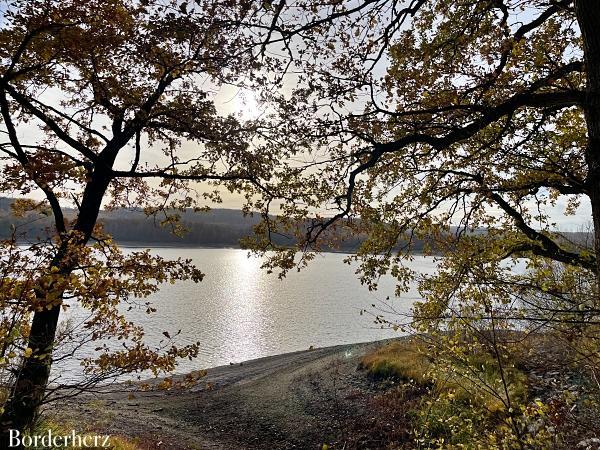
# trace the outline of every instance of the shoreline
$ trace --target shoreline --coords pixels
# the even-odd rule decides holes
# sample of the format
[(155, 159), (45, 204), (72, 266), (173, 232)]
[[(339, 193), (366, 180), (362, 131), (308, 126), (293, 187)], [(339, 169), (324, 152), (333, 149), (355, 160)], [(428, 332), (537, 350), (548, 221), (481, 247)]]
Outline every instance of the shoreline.
[[(133, 439), (143, 444), (142, 448), (156, 448), (157, 442), (162, 442), (160, 448), (179, 450), (198, 448), (214, 449), (304, 448), (309, 441), (316, 446), (326, 441), (332, 442), (343, 437), (348, 422), (361, 424), (372, 412), (366, 402), (378, 389), (359, 367), (360, 360), (365, 353), (393, 341), (411, 337), (407, 336), (353, 344), (345, 344), (273, 355), (206, 369), (206, 375), (190, 388), (182, 389), (136, 391), (132, 385), (122, 385), (120, 390), (113, 385), (112, 389), (85, 394), (67, 401), (52, 410), (53, 420), (59, 423), (86, 423), (96, 432)], [(341, 415), (339, 421), (330, 421), (332, 415)], [(183, 374), (173, 376), (173, 380), (184, 380)], [(161, 381), (153, 378), (154, 384)]]
[[(350, 358), (366, 348), (381, 346), (397, 340), (409, 339), (413, 334), (408, 334), (402, 336), (355, 343), (340, 344), (322, 347), (316, 347), (309, 349), (293, 351), (255, 358), (238, 362), (233, 362), (204, 369), (207, 373), (206, 377), (217, 376), (222, 376), (229, 377), (234, 373), (238, 371), (255, 373), (256, 376), (262, 376), (266, 372), (290, 364), (299, 362), (306, 363), (317, 359), (334, 355), (342, 355), (346, 358)], [(172, 378), (182, 378), (189, 374), (189, 373), (176, 374)], [(153, 378), (144, 381), (157, 380)]]

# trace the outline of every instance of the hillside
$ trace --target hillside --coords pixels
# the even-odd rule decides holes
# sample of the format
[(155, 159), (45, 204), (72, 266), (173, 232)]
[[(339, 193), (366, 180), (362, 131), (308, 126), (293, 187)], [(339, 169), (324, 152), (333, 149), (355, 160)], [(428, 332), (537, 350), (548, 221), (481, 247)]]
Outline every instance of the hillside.
[[(140, 209), (122, 209), (113, 211), (100, 211), (100, 221), (117, 242), (124, 243), (151, 243), (159, 245), (226, 246), (238, 246), (241, 238), (251, 235), (253, 226), (259, 221), (259, 217), (253, 216), (244, 216), (241, 211), (229, 209), (214, 209), (207, 212), (199, 212), (187, 211), (181, 214), (182, 223), (189, 231), (182, 237), (174, 235), (169, 229), (160, 225), (159, 221), (147, 216)], [(48, 230), (52, 225), (51, 217), (40, 214), (30, 213), (20, 219), (11, 214), (10, 205), (14, 199), (4, 197), (0, 197), (0, 238), (7, 238), (11, 235), (13, 225), (20, 240), (32, 240), (46, 236)], [(73, 216), (76, 212), (71, 209), (66, 209), (66, 217)]]
[[(186, 211), (181, 213), (181, 222), (188, 231), (182, 236), (174, 235), (169, 228), (160, 225), (160, 220), (148, 217), (139, 209), (119, 209), (100, 212), (100, 221), (117, 242), (130, 245), (179, 246), (239, 247), (240, 239), (253, 235), (253, 227), (261, 218), (257, 216), (244, 216), (240, 210), (228, 209), (213, 209), (203, 212)], [(45, 237), (52, 226), (51, 217), (31, 212), (22, 218), (15, 217), (11, 212), (10, 206), (14, 199), (0, 196), (0, 239), (9, 238), (14, 225), (19, 241), (30, 241)], [(566, 232), (561, 234), (563, 242), (568, 246), (575, 244), (585, 247), (590, 247), (590, 232)], [(339, 249), (345, 251), (355, 251), (360, 244), (362, 236), (346, 238)], [(278, 245), (290, 245), (294, 241), (278, 235), (273, 238)], [(412, 247), (417, 253), (423, 249), (424, 241), (415, 240)], [(73, 217), (76, 212), (72, 209), (66, 209), (65, 215)], [(482, 229), (476, 232), (477, 234), (486, 231)]]

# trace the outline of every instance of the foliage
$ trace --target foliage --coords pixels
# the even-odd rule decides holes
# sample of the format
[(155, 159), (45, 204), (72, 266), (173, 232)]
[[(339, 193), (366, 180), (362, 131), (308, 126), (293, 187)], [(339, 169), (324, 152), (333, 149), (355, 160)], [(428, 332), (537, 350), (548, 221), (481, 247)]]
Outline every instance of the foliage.
[[(340, 20), (323, 20), (315, 42), (303, 41), (304, 58), (294, 62), (302, 76), (298, 87), (278, 100), (278, 113), (294, 121), (294, 130), (284, 142), (290, 148), (305, 148), (304, 171), (297, 160), (287, 166), (273, 189), (254, 203), (264, 211), (263, 239), (256, 239), (256, 250), (279, 249), (267, 265), (285, 272), (303, 265), (335, 236), (335, 227), (347, 225), (367, 237), (352, 260), (358, 261), (361, 281), (374, 290), (380, 277), (388, 273), (397, 278), (397, 296), (405, 296), (412, 282), (418, 282), (421, 298), (410, 317), (376, 316), (379, 320), (433, 336), (436, 368), (460, 371), (491, 399), (480, 398), (480, 408), (502, 411), (506, 429), (491, 446), (544, 447), (541, 431), (538, 444), (528, 442), (527, 428), (545, 413), (546, 406), (531, 406), (522, 394), (521, 381), (512, 359), (514, 333), (521, 333), (523, 341), (539, 332), (548, 333), (557, 345), (573, 348), (562, 370), (582, 360), (597, 373), (600, 253), (600, 106), (600, 41), (596, 32), (600, 23), (597, 2), (586, 0), (534, 1), (486, 1), (414, 0), (400, 6), (393, 2), (364, 2), (353, 10), (347, 2), (340, 2)], [(411, 241), (398, 245), (405, 236), (432, 240), (440, 256), (436, 273), (419, 275), (409, 269)], [(558, 217), (562, 223), (584, 210), (590, 223), (581, 240), (572, 240), (558, 231)], [(300, 257), (268, 239), (280, 231), (297, 237)], [(267, 210), (278, 201), (282, 216), (272, 220)], [(494, 358), (481, 369), (477, 355), (486, 353)], [(455, 427), (479, 428), (456, 416)], [(452, 400), (444, 407), (452, 418)], [(572, 344), (584, 339), (590, 347)], [(296, 226), (309, 219), (308, 227)]]
[[(360, 364), (373, 376), (394, 378), (403, 382), (398, 389), (420, 387), (420, 398), (417, 408), (411, 412), (414, 440), (413, 444), (421, 448), (519, 448), (520, 442), (535, 448), (547, 448), (555, 443), (559, 437), (547, 417), (549, 408), (538, 399), (531, 401), (527, 374), (514, 366), (502, 369), (488, 351), (466, 343), (452, 342), (460, 349), (469, 349), (457, 358), (458, 352), (450, 353), (445, 350), (440, 341), (420, 341), (414, 338), (410, 341), (398, 341), (383, 346), (364, 356)], [(503, 377), (510, 391), (507, 397), (503, 391)], [(426, 355), (422, 351), (429, 348)]]
[[(165, 330), (166, 341), (145, 343), (143, 328), (126, 319), (126, 307), (142, 307), (152, 314), (156, 310), (144, 301), (161, 283), (182, 280), (200, 281), (203, 274), (186, 260), (167, 261), (148, 252), (122, 253), (98, 221), (101, 208), (137, 207), (175, 233), (183, 232), (178, 212), (183, 209), (205, 210), (205, 203), (221, 200), (214, 183), (221, 182), (230, 192), (238, 192), (270, 175), (271, 156), (249, 145), (260, 132), (260, 123), (218, 110), (215, 99), (220, 88), (267, 85), (270, 79), (258, 69), (278, 70), (275, 59), (257, 59), (266, 38), (259, 25), (271, 15), (260, 2), (234, 1), (98, 1), (8, 0), (2, 2), (3, 19), (0, 28), (0, 110), (2, 121), (0, 192), (19, 197), (34, 194), (44, 200), (17, 199), (11, 209), (15, 217), (51, 217), (42, 236), (21, 236), (15, 231), (0, 244), (2, 257), (0, 340), (2, 382), (10, 387), (2, 418), (2, 446), (9, 428), (24, 429), (32, 424), (40, 404), (62, 395), (71, 395), (100, 381), (127, 372), (151, 372), (155, 374), (172, 371), (178, 359), (196, 355), (197, 345), (178, 347)], [(51, 362), (73, 357), (82, 347), (93, 343), (97, 354), (81, 362), (88, 377), (83, 383), (53, 383), (47, 391)], [(87, 316), (77, 323), (68, 320), (59, 325), (59, 316), (70, 308), (84, 311)], [(208, 185), (201, 193), (196, 190), (198, 181)], [(17, 240), (32, 243), (26, 248), (17, 245)], [(250, 33), (253, 22), (259, 33)]]

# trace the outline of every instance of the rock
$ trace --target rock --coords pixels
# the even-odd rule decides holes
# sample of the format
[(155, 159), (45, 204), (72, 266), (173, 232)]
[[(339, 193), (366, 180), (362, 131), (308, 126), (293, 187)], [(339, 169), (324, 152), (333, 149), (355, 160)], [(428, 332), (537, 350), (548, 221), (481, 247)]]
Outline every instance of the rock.
[(577, 446), (578, 449), (589, 450), (596, 450), (600, 449), (600, 439), (598, 438), (590, 438), (583, 440), (578, 443)]

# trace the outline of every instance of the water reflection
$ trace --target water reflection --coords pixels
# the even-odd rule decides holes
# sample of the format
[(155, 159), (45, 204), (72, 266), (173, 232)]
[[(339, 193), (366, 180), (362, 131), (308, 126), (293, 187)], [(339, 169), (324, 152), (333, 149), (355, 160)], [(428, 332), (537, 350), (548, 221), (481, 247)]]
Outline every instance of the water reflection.
[[(160, 248), (153, 251), (166, 258), (189, 257), (206, 275), (202, 283), (182, 282), (165, 286), (150, 298), (158, 312), (148, 317), (141, 308), (130, 311), (127, 317), (144, 324), (149, 342), (159, 342), (164, 330), (173, 334), (179, 330), (178, 343), (184, 344), (198, 341), (202, 344), (199, 359), (181, 364), (179, 372), (242, 361), (248, 359), (315, 347), (374, 340), (397, 336), (397, 331), (375, 327), (371, 315), (359, 315), (360, 309), (384, 305), (387, 296), (391, 298), (391, 306), (401, 313), (406, 313), (418, 294), (414, 288), (402, 299), (393, 299), (395, 283), (391, 278), (382, 279), (378, 292), (371, 292), (358, 281), (353, 268), (343, 264), (344, 254), (325, 254), (318, 257), (304, 270), (299, 273), (292, 271), (282, 280), (260, 268), (261, 260), (255, 257), (248, 258), (246, 251), (234, 249), (198, 249)], [(409, 265), (418, 272), (430, 272), (435, 268), (432, 258), (417, 257)], [(63, 367), (74, 373), (80, 370), (77, 362), (72, 361)]]
[[(261, 353), (261, 349), (265, 347), (266, 336), (271, 325), (271, 318), (265, 314), (267, 308), (262, 304), (267, 296), (265, 288), (266, 284), (261, 276), (260, 261), (256, 258), (250, 258), (243, 252), (236, 252), (232, 255), (231, 263), (226, 266), (224, 292), (227, 297), (223, 302), (222, 311), (224, 321), (230, 324), (230, 333), (224, 336), (220, 346), (236, 345), (235, 347), (241, 346), (248, 354), (257, 355)], [(214, 294), (219, 296), (219, 291)]]

